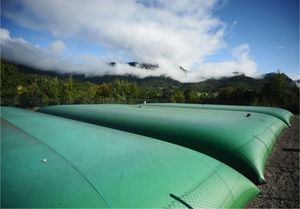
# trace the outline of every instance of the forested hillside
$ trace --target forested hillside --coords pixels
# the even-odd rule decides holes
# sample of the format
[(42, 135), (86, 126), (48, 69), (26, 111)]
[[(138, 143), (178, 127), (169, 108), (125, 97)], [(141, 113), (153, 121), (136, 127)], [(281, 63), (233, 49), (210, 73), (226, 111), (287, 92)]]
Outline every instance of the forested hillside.
[(299, 113), (299, 87), (296, 87), (295, 83), (284, 74), (279, 72), (266, 75), (263, 79), (256, 79), (240, 75), (228, 78), (216, 79), (211, 79), (198, 83), (181, 83), (170, 78), (166, 77), (148, 77), (141, 79), (131, 76), (107, 76), (86, 78), (82, 75), (61, 75), (56, 73), (39, 71), (23, 66), (13, 64), (2, 60), (1, 63), (1, 105), (6, 105), (24, 107), (37, 107), (50, 105), (69, 104), (117, 103), (126, 103), (133, 104), (145, 101), (150, 102), (174, 102), (224, 104), (278, 106), (288, 109), (294, 113)]

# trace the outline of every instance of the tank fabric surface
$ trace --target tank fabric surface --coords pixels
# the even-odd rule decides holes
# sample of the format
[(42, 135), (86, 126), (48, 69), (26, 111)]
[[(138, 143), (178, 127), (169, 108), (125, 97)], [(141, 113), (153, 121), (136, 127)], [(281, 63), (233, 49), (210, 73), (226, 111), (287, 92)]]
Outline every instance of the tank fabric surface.
[(176, 103), (148, 103), (146, 104), (141, 104), (144, 105), (154, 106), (169, 107), (175, 107), (190, 108), (203, 109), (224, 110), (238, 111), (249, 112), (253, 112), (262, 113), (274, 116), (280, 119), (285, 122), (289, 127), (290, 125), (290, 120), (293, 116), (293, 114), (287, 110), (280, 108), (273, 107), (253, 106), (247, 106), (227, 105), (222, 105), (202, 104), (196, 104)]
[(246, 112), (187, 108), (151, 106), (129, 105), (63, 105), (61, 106), (51, 106), (39, 109), (39, 111), (46, 113), (117, 129), (163, 140), (190, 148), (208, 155), (223, 162), (237, 170), (256, 183), (265, 183), (264, 170), (265, 163), (279, 135), (287, 126), (284, 122), (276, 117), (267, 114), (257, 113), (253, 113), (248, 118)]
[(54, 207), (115, 208), (182, 208), (186, 207), (201, 208), (239, 208), (244, 206), (256, 196), (259, 192), (258, 188), (249, 180), (238, 172), (224, 164), (210, 157), (198, 152), (173, 144), (147, 137), (91, 124), (35, 112), (1, 106), (1, 207), (22, 207), (31, 208)]

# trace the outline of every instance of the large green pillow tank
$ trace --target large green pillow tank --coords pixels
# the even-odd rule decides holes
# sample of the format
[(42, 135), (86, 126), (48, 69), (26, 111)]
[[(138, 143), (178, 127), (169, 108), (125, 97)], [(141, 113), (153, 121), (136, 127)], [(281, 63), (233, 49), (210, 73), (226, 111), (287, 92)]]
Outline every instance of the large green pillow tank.
[(130, 133), (54, 116), (13, 108), (1, 107), (1, 207), (50, 208), (79, 208), (181, 208), (239, 208), (244, 206), (256, 196), (259, 192), (258, 188), (248, 179), (230, 167), (208, 156), (180, 146), (154, 139)]
[(267, 159), (277, 138), (283, 129), (287, 127), (285, 123), (279, 119), (270, 115), (258, 113), (253, 113), (249, 117), (245, 112), (233, 111), (215, 110), (169, 107), (129, 105), (61, 105), (42, 108), (38, 111), (46, 113), (108, 127), (159, 139), (187, 147), (203, 153), (215, 158), (223, 162), (237, 170), (256, 183), (265, 183), (264, 168)]
[(167, 107), (176, 107), (189, 108), (204, 109), (225, 110), (235, 111), (252, 112), (262, 113), (274, 116), (280, 119), (285, 122), (289, 127), (290, 125), (290, 120), (293, 116), (293, 114), (287, 110), (280, 108), (273, 107), (253, 106), (247, 106), (227, 105), (221, 105), (201, 104), (196, 104), (176, 103), (149, 103), (145, 104), (142, 105), (146, 105), (156, 106)]

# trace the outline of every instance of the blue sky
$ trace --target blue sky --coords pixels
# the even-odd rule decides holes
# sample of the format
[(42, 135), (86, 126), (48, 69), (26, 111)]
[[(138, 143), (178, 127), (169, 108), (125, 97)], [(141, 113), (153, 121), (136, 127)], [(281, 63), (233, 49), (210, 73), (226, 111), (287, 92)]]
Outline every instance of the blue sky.
[[(114, 71), (104, 64), (111, 61), (123, 62), (132, 61), (159, 63), (161, 69), (155, 75), (163, 74), (184, 82), (195, 82), (212, 77), (230, 76), (234, 70), (254, 77), (264, 73), (273, 72), (279, 69), (294, 79), (299, 78), (299, 0), (226, 0), (212, 1), (190, 0), (184, 1), (154, 0), (147, 3), (129, 0), (95, 1), (91, 0), (83, 1), (72, 1), (72, 4), (57, 0), (47, 1), (25, 0), (2, 1), (1, 18), (1, 42), (3, 58), (29, 65), (42, 69), (100, 75), (109, 73), (114, 74), (121, 74), (132, 73), (142, 77), (148, 76), (150, 72), (135, 71), (122, 64)], [(188, 75), (180, 74), (177, 66), (182, 66), (192, 72)]]
[(260, 72), (265, 73), (279, 69), (288, 74), (299, 71), (299, 0), (230, 0), (219, 10), (215, 13), (224, 21), (230, 23), (230, 22), (237, 21), (233, 36), (225, 38), (228, 45), (232, 46), (247, 42), (251, 48), (251, 52), (250, 55), (258, 65)]

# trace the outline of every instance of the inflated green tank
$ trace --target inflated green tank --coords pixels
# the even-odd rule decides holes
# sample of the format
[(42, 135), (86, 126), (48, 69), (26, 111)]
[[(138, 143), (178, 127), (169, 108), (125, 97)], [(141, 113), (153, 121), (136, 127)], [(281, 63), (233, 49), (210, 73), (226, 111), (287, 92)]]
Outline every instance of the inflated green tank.
[(181, 145), (203, 153), (215, 158), (223, 162), (242, 173), (256, 183), (264, 183), (264, 166), (267, 159), (277, 138), (283, 129), (287, 127), (285, 123), (279, 119), (270, 115), (259, 113), (252, 113), (250, 117), (246, 112), (232, 111), (185, 108), (152, 106), (128, 105), (63, 105), (42, 108), (38, 111), (46, 113), (103, 126), (109, 127), (159, 139)]
[(78, 207), (91, 208), (183, 208), (187, 207), (200, 208), (239, 208), (244, 206), (256, 196), (259, 192), (258, 188), (250, 181), (238, 172), (224, 164), (208, 156), (180, 146), (154, 139), (130, 133), (54, 116), (13, 108), (1, 107), (1, 207), (19, 207), (34, 208), (51, 207), (74, 208)]
[(196, 104), (176, 103), (149, 103), (145, 104), (141, 104), (144, 105), (154, 106), (169, 107), (177, 107), (188, 108), (203, 109), (224, 110), (236, 111), (251, 112), (262, 113), (274, 116), (280, 119), (285, 122), (289, 127), (290, 125), (290, 120), (293, 116), (293, 114), (287, 110), (280, 108), (271, 107), (255, 106), (247, 106), (227, 105), (221, 105), (201, 104)]

